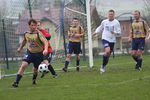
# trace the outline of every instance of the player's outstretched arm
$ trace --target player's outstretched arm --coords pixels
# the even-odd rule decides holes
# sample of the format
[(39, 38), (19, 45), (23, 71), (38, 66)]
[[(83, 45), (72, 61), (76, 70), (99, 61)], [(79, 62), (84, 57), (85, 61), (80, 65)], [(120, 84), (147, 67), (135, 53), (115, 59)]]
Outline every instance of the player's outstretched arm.
[(129, 35), (128, 42), (132, 42), (132, 37), (133, 35), (132, 31)]
[(21, 51), (25, 45), (26, 44), (26, 40), (24, 39), (23, 39), (18, 49), (17, 48), (17, 52), (21, 52)]
[(93, 36), (97, 34), (97, 33), (101, 33), (103, 31), (104, 27), (104, 22), (103, 20), (100, 26), (96, 28), (95, 32), (92, 33)]

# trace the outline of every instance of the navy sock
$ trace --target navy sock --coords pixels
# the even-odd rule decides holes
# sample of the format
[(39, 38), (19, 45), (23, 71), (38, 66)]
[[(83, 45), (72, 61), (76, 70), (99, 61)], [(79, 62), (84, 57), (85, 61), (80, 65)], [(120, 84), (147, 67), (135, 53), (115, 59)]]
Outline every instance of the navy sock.
[(138, 59), (137, 63), (138, 67), (142, 67), (142, 58), (138, 58)]
[(76, 60), (76, 66), (79, 66), (80, 64), (80, 60)]
[(33, 77), (32, 80), (36, 80), (38, 74), (37, 73), (33, 73)]
[(17, 74), (16, 78), (16, 82), (18, 85), (22, 77), (22, 75), (18, 74)]
[(48, 65), (48, 68), (52, 75), (56, 75), (56, 73), (53, 67), (51, 66), (53, 65)]
[(134, 56), (132, 56), (135, 61), (138, 62), (138, 57)]
[(65, 61), (65, 68), (68, 68), (69, 62), (70, 61)]
[(103, 58), (103, 62), (102, 66), (103, 68), (108, 64), (109, 58), (109, 57), (104, 55)]

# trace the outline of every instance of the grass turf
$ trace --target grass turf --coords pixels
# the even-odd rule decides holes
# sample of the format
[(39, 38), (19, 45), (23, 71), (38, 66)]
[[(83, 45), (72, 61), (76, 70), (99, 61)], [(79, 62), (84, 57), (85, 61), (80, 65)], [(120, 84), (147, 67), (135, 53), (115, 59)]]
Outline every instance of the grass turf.
[(100, 74), (98, 71), (99, 67), (101, 63), (101, 59), (94, 60), (94, 65), (96, 65), (92, 68), (84, 68), (79, 71), (81, 72), (77, 72), (73, 69), (69, 70), (68, 74), (60, 71), (56, 73), (60, 76), (56, 79), (51, 78), (49, 74), (47, 74), (42, 80), (39, 76), (38, 79), (38, 84), (36, 85), (31, 85), (32, 74), (26, 75), (25, 74), (19, 85), (19, 88), (15, 88), (11, 87), (12, 82), (15, 80), (15, 76), (10, 77), (6, 77), (1, 80), (0, 81), (0, 99), (3, 100), (149, 100), (150, 96), (150, 91), (149, 93), (150, 87), (149, 88), (150, 82), (150, 69), (149, 65), (150, 63), (149, 61), (150, 55), (145, 55), (144, 58), (143, 66), (143, 70), (141, 71), (134, 70), (134, 63), (130, 56), (124, 56), (116, 57), (115, 59), (111, 58), (106, 70), (107, 70), (104, 74)]

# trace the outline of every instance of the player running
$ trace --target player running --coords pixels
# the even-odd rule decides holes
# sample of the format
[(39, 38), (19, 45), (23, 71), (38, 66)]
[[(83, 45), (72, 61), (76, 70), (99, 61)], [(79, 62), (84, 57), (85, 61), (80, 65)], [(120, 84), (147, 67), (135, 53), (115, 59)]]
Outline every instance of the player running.
[(93, 34), (94, 35), (95, 35), (100, 32), (102, 32), (102, 43), (104, 47), (105, 53), (103, 56), (103, 61), (101, 62), (103, 62), (101, 66), (100, 71), (101, 73), (105, 72), (106, 65), (108, 64), (109, 58), (114, 49), (114, 47), (116, 40), (116, 34), (120, 34), (121, 32), (120, 24), (118, 20), (116, 19), (115, 18), (115, 11), (113, 10), (109, 10), (108, 15), (108, 19), (102, 21), (101, 25), (99, 26)]
[[(18, 87), (18, 85), (23, 75), (25, 70), (31, 62), (32, 63), (33, 63), (35, 68), (37, 69), (39, 65), (40, 65), (43, 60), (43, 55), (47, 55), (48, 51), (47, 52), (48, 48), (48, 43), (44, 36), (38, 31), (37, 30), (37, 21), (33, 19), (30, 19), (28, 23), (29, 27), (29, 31), (25, 32), (24, 37), (18, 49), (17, 50), (18, 52), (22, 52), (21, 51), (26, 44), (27, 46), (27, 50), (24, 57), (23, 56), (23, 60), (20, 68), (16, 76), (16, 81), (11, 85), (14, 87)], [(34, 85), (37, 76), (37, 72), (35, 71), (33, 74), (33, 83)], [(45, 47), (44, 48), (43, 50), (43, 43)]]
[(70, 61), (70, 59), (72, 55), (72, 53), (76, 54), (76, 71), (79, 71), (80, 65), (80, 60), (81, 46), (81, 39), (84, 35), (84, 31), (80, 25), (79, 27), (79, 22), (78, 18), (73, 18), (72, 22), (72, 26), (69, 28), (68, 33), (69, 39), (68, 50), (67, 54), (68, 53), (66, 58), (65, 65), (63, 69), (64, 72), (67, 72), (69, 63)]
[(140, 70), (142, 69), (142, 59), (143, 61), (142, 56), (142, 51), (143, 51), (145, 46), (145, 42), (147, 42), (149, 38), (148, 39), (149, 35), (149, 27), (146, 21), (145, 21), (141, 18), (141, 14), (139, 10), (138, 12), (137, 9), (134, 13), (134, 19), (131, 26), (131, 30), (130, 35), (128, 41), (131, 42), (132, 42), (132, 46), (131, 55), (132, 57), (135, 61), (136, 62), (135, 69)]

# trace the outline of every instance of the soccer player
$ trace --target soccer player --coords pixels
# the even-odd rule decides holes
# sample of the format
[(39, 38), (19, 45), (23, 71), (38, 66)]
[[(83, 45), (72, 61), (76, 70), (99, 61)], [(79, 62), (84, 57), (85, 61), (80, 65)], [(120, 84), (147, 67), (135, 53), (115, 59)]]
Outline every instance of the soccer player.
[[(46, 56), (44, 56), (44, 58), (43, 58), (43, 63), (45, 63), (48, 66), (48, 68), (52, 75), (53, 75), (53, 78), (57, 78), (57, 75), (53, 67), (52, 67), (52, 65), (51, 65), (51, 60), (52, 60), (52, 53), (53, 52), (50, 44), (51, 34), (50, 33), (48, 33), (48, 31), (44, 29), (42, 29), (42, 27), (41, 27), (41, 22), (39, 20), (37, 24), (37, 29), (44, 35), (48, 42), (48, 54)], [(46, 73), (44, 72), (42, 73), (42, 76), (41, 76), (42, 79), (45, 76)], [(35, 68), (35, 67), (34, 67)], [(36, 69), (35, 70), (36, 70)]]
[(68, 33), (69, 39), (68, 50), (66, 59), (64, 68), (63, 69), (64, 72), (67, 72), (69, 63), (70, 61), (70, 59), (72, 55), (72, 53), (76, 54), (76, 71), (79, 71), (80, 64), (80, 60), (81, 46), (81, 39), (84, 35), (84, 31), (82, 27), (80, 25), (79, 27), (79, 22), (78, 18), (73, 18), (71, 27), (69, 28)]
[(103, 61), (101, 62), (103, 62), (101, 66), (100, 71), (101, 73), (105, 72), (105, 69), (107, 64), (109, 60), (109, 58), (111, 54), (112, 51), (113, 53), (115, 43), (116, 41), (116, 34), (120, 34), (121, 32), (120, 24), (118, 20), (116, 19), (115, 18), (115, 11), (113, 10), (109, 10), (108, 15), (108, 19), (102, 21), (101, 25), (99, 26), (93, 34), (94, 35), (95, 35), (100, 32), (102, 32), (102, 43), (104, 47), (105, 53), (103, 56)]
[(136, 62), (135, 69), (140, 70), (142, 69), (142, 51), (143, 51), (145, 46), (145, 42), (149, 41), (148, 40), (149, 34), (149, 27), (146, 21), (145, 21), (141, 18), (141, 14), (139, 10), (138, 12), (137, 9), (134, 13), (134, 19), (131, 26), (131, 30), (128, 41), (131, 42), (132, 42), (132, 46), (131, 55), (132, 57), (135, 61)]
[[(38, 67), (41, 63), (43, 60), (43, 55), (47, 55), (48, 51), (47, 52), (48, 48), (48, 43), (44, 36), (38, 31), (37, 30), (37, 21), (33, 19), (30, 19), (28, 23), (29, 27), (29, 31), (25, 32), (24, 37), (24, 38), (21, 43), (18, 49), (17, 50), (18, 52), (22, 52), (21, 51), (25, 45), (27, 46), (27, 50), (24, 57), (23, 56), (23, 60), (20, 68), (18, 72), (16, 77), (16, 81), (11, 85), (14, 87), (18, 87), (18, 85), (22, 77), (25, 70), (31, 62), (32, 63), (33, 63), (35, 68), (39, 68)], [(37, 73), (38, 72), (34, 71), (33, 76), (33, 84), (37, 83), (35, 82), (37, 75)], [(43, 50), (43, 43), (45, 47), (44, 48)]]

